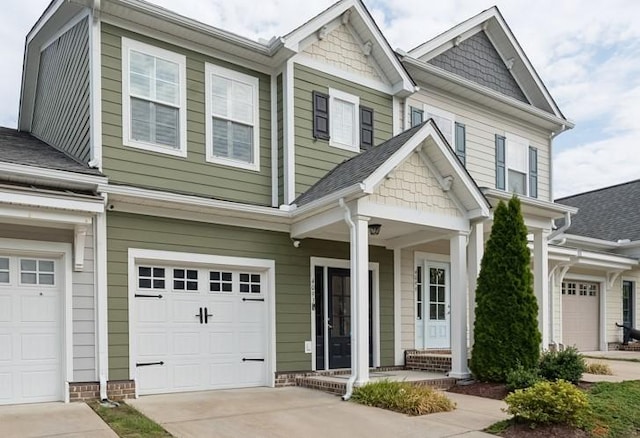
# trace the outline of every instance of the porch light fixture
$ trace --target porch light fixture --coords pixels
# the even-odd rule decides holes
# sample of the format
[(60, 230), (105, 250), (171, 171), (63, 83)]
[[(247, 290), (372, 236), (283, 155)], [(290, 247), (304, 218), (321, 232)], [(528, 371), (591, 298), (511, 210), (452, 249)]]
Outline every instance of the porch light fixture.
[(381, 224), (369, 224), (368, 227), (369, 235), (372, 236), (377, 236), (380, 234), (381, 228)]

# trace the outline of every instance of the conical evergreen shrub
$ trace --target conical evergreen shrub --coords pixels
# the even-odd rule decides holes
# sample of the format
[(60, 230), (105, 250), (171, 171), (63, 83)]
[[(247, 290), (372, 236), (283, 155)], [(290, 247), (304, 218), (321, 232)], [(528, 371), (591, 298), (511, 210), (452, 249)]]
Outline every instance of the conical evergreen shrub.
[(481, 264), (481, 270), (477, 283), (473, 349), (470, 363), (470, 367), (476, 379), (484, 381), (504, 382), (509, 371), (519, 366), (529, 370), (536, 367), (539, 361), (541, 337), (537, 323), (538, 305), (533, 290), (533, 277), (530, 266), (530, 252), (527, 246), (527, 230), (522, 216), (520, 201), (515, 195), (506, 206), (501, 200), (494, 212), (494, 222)]

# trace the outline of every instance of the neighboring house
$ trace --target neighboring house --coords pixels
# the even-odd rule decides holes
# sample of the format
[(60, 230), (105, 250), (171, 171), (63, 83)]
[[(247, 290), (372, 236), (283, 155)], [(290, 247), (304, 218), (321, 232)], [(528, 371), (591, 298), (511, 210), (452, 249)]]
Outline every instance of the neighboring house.
[[(563, 230), (553, 231), (553, 221), (576, 213), (577, 208), (552, 202), (551, 172), (552, 138), (573, 126), (561, 113), (496, 8), (489, 9), (409, 52), (394, 53), (360, 0), (342, 0), (287, 35), (262, 44), (137, 0), (68, 1), (54, 0), (27, 37), (18, 133), (5, 131), (0, 158), (0, 178), (14, 186), (2, 186), (1, 221), (9, 223), (0, 242), (0, 297), (18, 302), (23, 284), (17, 277), (49, 279), (51, 269), (57, 270), (60, 314), (48, 316), (47, 336), (29, 357), (16, 354), (0, 365), (0, 379), (22, 374), (36, 353), (50, 357), (26, 387), (0, 394), (0, 403), (74, 399), (288, 384), (296, 373), (350, 367), (357, 384), (368, 381), (369, 367), (398, 366), (412, 350), (451, 350), (451, 377), (467, 377), (468, 339), (472, 339), (474, 291), (485, 240), (491, 228), (491, 207), (518, 192), (532, 240), (535, 281), (544, 346), (563, 342), (556, 327), (561, 316), (550, 289), (549, 273), (566, 265), (570, 250), (547, 245)], [(0, 340), (14, 343), (31, 336), (17, 309), (0, 320)], [(23, 204), (6, 197), (17, 183), (35, 193)], [(67, 202), (47, 201), (53, 189), (72, 199)], [(611, 256), (593, 252), (590, 260), (607, 265)], [(50, 154), (67, 164), (52, 174)], [(69, 223), (67, 209), (83, 219), (82, 224)], [(616, 266), (631, 266), (635, 260), (621, 257)]]

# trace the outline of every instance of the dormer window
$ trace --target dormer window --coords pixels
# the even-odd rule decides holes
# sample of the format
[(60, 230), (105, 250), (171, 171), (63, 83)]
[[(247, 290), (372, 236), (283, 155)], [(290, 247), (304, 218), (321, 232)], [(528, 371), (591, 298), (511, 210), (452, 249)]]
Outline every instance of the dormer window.
[(184, 56), (123, 37), (122, 42), (123, 81), (123, 145), (173, 155), (186, 157), (186, 60)]

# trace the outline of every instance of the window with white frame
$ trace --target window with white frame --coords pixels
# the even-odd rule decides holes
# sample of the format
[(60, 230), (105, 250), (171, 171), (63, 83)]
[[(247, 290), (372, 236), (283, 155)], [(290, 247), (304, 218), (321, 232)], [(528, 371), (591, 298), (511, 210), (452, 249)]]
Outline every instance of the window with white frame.
[(259, 171), (259, 82), (258, 78), (218, 66), (207, 64), (205, 69), (206, 77), (206, 106), (207, 110), (206, 133), (207, 161), (252, 170)]
[(451, 113), (424, 104), (424, 120), (433, 119), (438, 128), (451, 147), (454, 145), (454, 128), (455, 116)]
[(9, 283), (10, 281), (9, 258), (5, 257), (0, 257), (0, 283)]
[(55, 262), (51, 260), (29, 259), (20, 259), (20, 283), (24, 285), (55, 285)]
[(123, 112), (123, 143), (128, 146), (179, 156), (186, 157), (186, 60), (185, 56), (133, 40), (122, 38)]
[(359, 129), (359, 97), (334, 89), (329, 89), (330, 107), (329, 116), (330, 114), (330, 146), (349, 150), (359, 152), (360, 148)]
[(529, 165), (528, 161), (529, 147), (528, 140), (511, 134), (506, 134), (506, 157), (507, 179), (507, 192), (514, 193), (527, 196), (528, 192), (528, 183)]

